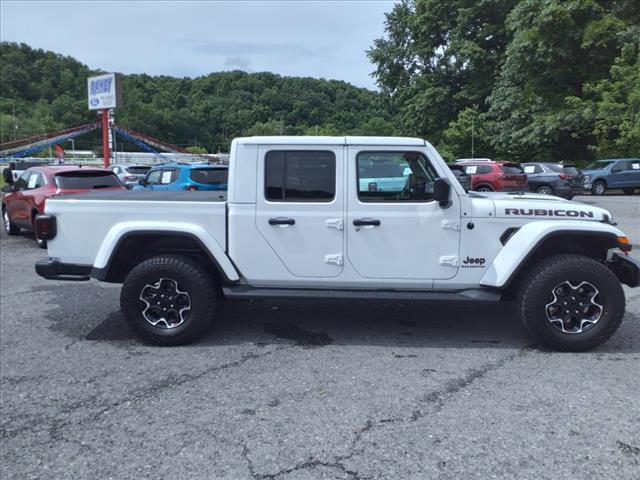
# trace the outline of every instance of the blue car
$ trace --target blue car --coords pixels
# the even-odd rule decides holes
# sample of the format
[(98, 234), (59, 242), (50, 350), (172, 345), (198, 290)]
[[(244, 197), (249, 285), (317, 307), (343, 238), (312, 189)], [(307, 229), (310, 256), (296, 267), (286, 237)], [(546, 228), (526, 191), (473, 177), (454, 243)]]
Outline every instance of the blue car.
[(185, 190), (189, 191), (202, 190), (213, 190), (226, 191), (228, 179), (228, 166), (224, 165), (197, 164), (177, 163), (168, 163), (154, 166), (139, 183), (132, 190)]
[(584, 175), (584, 190), (590, 190), (593, 195), (603, 195), (607, 189), (622, 189), (625, 194), (633, 194), (635, 189), (640, 189), (640, 158), (629, 158), (625, 159), (611, 159), (601, 160), (594, 162), (588, 166), (582, 172)]

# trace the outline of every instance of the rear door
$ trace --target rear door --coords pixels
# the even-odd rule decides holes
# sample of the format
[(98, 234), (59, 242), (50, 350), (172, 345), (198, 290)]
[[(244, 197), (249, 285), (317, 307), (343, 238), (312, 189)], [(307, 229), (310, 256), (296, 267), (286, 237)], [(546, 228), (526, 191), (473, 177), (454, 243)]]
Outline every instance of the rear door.
[(298, 277), (330, 278), (339, 276), (343, 269), (343, 245), (344, 195), (342, 184), (344, 163), (342, 146), (325, 146), (311, 147), (306, 145), (299, 150), (285, 149), (274, 146), (263, 146), (258, 149), (258, 179), (255, 222), (259, 233), (291, 274)]

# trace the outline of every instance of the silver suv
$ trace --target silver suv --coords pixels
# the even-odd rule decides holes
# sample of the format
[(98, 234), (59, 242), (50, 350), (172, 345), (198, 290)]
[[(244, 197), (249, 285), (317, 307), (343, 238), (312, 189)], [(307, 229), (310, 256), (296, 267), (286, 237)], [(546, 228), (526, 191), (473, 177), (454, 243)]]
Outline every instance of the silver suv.
[(138, 184), (139, 180), (144, 179), (147, 173), (152, 167), (152, 165), (120, 164), (115, 164), (108, 167), (109, 170), (113, 171), (124, 185), (129, 188)]

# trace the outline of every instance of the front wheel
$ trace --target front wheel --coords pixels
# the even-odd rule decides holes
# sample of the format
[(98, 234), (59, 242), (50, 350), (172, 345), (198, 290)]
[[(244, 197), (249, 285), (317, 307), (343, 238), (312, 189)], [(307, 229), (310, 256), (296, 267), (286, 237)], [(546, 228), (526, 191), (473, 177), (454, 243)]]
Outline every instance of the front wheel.
[(599, 262), (581, 255), (565, 254), (548, 257), (532, 267), (526, 274), (526, 279), (521, 283), (518, 298), (518, 309), (524, 324), (535, 340), (544, 346), (553, 350), (574, 352), (591, 350), (607, 341), (615, 332), (621, 323), (625, 309), (625, 298), (620, 282), (613, 272)]
[(137, 265), (125, 278), (120, 297), (121, 310), (125, 320), (135, 334), (145, 342), (162, 346), (189, 344), (206, 331), (214, 315), (216, 303), (216, 293), (213, 282), (205, 270), (192, 260), (185, 257), (164, 255), (150, 258)]
[(20, 232), (20, 228), (14, 225), (11, 220), (9, 215), (8, 208), (4, 207), (2, 211), (3, 219), (3, 223), (5, 230), (8, 235), (18, 235)]
[(592, 194), (595, 195), (604, 195), (606, 191), (606, 184), (602, 181), (596, 181), (593, 185), (591, 189)]

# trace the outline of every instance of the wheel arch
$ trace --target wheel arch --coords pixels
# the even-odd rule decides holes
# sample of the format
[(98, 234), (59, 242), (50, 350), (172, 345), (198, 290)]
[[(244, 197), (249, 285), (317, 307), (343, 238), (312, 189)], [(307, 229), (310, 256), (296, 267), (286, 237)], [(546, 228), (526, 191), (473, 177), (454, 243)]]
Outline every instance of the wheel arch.
[(164, 254), (170, 254), (181, 255), (195, 260), (206, 266), (216, 280), (225, 284), (235, 283), (239, 278), (238, 273), (220, 246), (204, 240), (194, 232), (166, 230), (147, 229), (124, 232), (113, 242), (109, 242), (109, 234), (102, 245), (91, 273), (92, 277), (102, 281), (113, 283), (122, 283), (127, 274), (139, 263), (153, 256)]
[(509, 237), (504, 247), (489, 266), (480, 283), (484, 286), (507, 289), (533, 264), (551, 255), (566, 253), (577, 253), (604, 262), (607, 256), (608, 249), (619, 247), (618, 237), (624, 236), (623, 232), (613, 226), (602, 223), (581, 225), (577, 224), (570, 227), (559, 225), (547, 225), (553, 222), (534, 222), (524, 226)]

